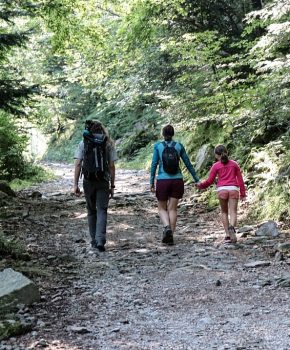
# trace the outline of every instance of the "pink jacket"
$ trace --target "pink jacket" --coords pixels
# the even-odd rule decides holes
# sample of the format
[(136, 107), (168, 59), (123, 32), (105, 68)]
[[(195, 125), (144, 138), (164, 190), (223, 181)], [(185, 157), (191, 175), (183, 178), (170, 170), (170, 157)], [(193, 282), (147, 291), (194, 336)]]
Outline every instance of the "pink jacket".
[(241, 197), (246, 197), (246, 192), (244, 183), (240, 168), (238, 164), (234, 160), (229, 160), (228, 164), (224, 164), (220, 161), (218, 161), (211, 167), (208, 179), (204, 181), (197, 185), (198, 188), (203, 189), (208, 187), (213, 184), (216, 177), (218, 176), (217, 187), (226, 186), (236, 186), (240, 188), (240, 193)]

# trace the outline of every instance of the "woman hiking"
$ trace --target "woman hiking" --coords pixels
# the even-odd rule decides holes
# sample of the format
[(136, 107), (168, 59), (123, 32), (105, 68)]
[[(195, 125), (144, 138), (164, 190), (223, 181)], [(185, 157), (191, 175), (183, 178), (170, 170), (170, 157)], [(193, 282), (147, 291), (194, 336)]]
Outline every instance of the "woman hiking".
[[(162, 134), (164, 141), (155, 143), (154, 147), (151, 168), (150, 184), (151, 192), (155, 193), (158, 201), (158, 210), (161, 221), (164, 227), (163, 233), (162, 242), (170, 245), (174, 244), (173, 235), (176, 227), (177, 217), (177, 207), (179, 200), (183, 197), (184, 191), (184, 185), (183, 176), (179, 166), (180, 157), (197, 184), (199, 179), (190, 161), (183, 145), (179, 142), (173, 141), (174, 129), (172, 125), (166, 125), (162, 130)], [(158, 172), (155, 190), (155, 177), (157, 168), (158, 166)]]
[(214, 183), (217, 176), (217, 196), (219, 200), (221, 211), (221, 218), (226, 235), (224, 241), (225, 244), (236, 243), (237, 241), (235, 227), (237, 224), (237, 211), (239, 196), (243, 201), (246, 197), (246, 194), (244, 182), (239, 165), (233, 160), (229, 159), (228, 152), (224, 145), (219, 145), (215, 147), (214, 153), (217, 160), (217, 162), (211, 167), (208, 179), (196, 185), (200, 189), (205, 189)]
[(75, 161), (74, 184), (74, 192), (78, 197), (80, 194), (79, 181), (81, 173), (83, 176), (83, 186), (87, 208), (89, 232), (91, 239), (91, 244), (92, 248), (96, 248), (101, 252), (105, 251), (106, 236), (107, 216), (108, 205), (110, 196), (113, 198), (115, 186), (115, 161), (118, 159), (114, 145), (107, 131), (100, 121), (94, 120), (86, 120), (85, 130), (83, 134), (83, 141), (80, 142), (74, 156)]

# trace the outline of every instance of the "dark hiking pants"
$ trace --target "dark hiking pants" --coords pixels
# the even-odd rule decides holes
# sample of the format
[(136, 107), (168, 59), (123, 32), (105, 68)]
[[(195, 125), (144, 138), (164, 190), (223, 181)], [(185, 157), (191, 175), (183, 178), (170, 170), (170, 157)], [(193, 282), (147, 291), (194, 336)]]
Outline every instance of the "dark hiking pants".
[(98, 181), (93, 181), (85, 179), (83, 181), (83, 187), (86, 200), (88, 217), (88, 221), (89, 231), (91, 239), (94, 243), (94, 241), (99, 245), (104, 245), (106, 242), (106, 233), (107, 217), (107, 213), (109, 198), (109, 184), (106, 180)]

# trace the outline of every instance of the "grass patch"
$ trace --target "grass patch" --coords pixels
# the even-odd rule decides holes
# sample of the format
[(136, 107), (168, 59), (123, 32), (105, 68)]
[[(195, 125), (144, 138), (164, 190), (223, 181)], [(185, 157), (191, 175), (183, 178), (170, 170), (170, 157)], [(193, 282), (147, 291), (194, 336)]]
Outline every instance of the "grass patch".
[(8, 240), (1, 231), (0, 234), (0, 258), (3, 257), (10, 256), (14, 259), (30, 260), (30, 257), (25, 248), (23, 244), (21, 244), (18, 240), (12, 241)]
[(117, 168), (122, 169), (140, 170), (144, 170), (149, 171), (151, 166), (152, 157), (153, 151), (153, 143), (151, 143), (145, 147), (142, 148), (136, 155), (133, 159), (127, 159), (123, 158), (119, 160), (116, 164)]
[(219, 206), (219, 202), (216, 193), (215, 188), (211, 187), (206, 190), (207, 191), (202, 191), (201, 194), (200, 198), (200, 202), (208, 204), (207, 205), (207, 210), (212, 211), (210, 210), (215, 210)]
[(256, 195), (253, 202), (253, 211), (254, 215), (258, 217), (262, 220), (266, 220), (270, 219), (280, 221), (290, 221), (290, 211), (289, 207), (290, 199), (290, 186), (289, 181), (282, 183), (275, 183), (271, 182), (266, 186), (256, 191)]
[(25, 172), (25, 178), (23, 179), (19, 179), (17, 178), (12, 180), (9, 184), (12, 189), (16, 191), (18, 191), (32, 186), (38, 183), (54, 179), (55, 177), (53, 173), (39, 165), (31, 164), (27, 166), (27, 168)]
[(13, 336), (17, 336), (22, 334), (25, 333), (25, 328), (22, 324), (20, 320), (16, 320), (14, 319), (12, 320), (5, 320), (0, 323), (0, 341), (7, 339)]

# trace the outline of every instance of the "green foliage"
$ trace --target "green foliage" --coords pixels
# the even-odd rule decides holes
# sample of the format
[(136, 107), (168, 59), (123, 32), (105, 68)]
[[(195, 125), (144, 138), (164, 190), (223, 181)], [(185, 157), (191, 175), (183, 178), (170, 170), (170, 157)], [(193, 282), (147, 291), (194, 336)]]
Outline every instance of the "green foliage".
[(7, 239), (1, 231), (0, 232), (0, 257), (3, 258), (9, 256), (15, 259), (29, 260), (29, 256), (24, 247), (23, 244), (16, 240), (12, 241)]
[(23, 177), (24, 173), (24, 160), (23, 153), (26, 147), (27, 143), (27, 138), (19, 133), (18, 129), (10, 119), (8, 115), (0, 111), (0, 177), (1, 180), (11, 180), (16, 177), (19, 178)]
[[(22, 134), (20, 127), (14, 124), (7, 114), (0, 112), (0, 180), (14, 181), (15, 188), (21, 188), (25, 184), (39, 182), (48, 178), (49, 174), (42, 168), (25, 160), (24, 154), (26, 150), (28, 139), (26, 135)], [(26, 182), (23, 180), (29, 180), (30, 180)]]
[[(227, 144), (233, 158), (239, 161), (246, 175), (257, 172), (257, 177), (249, 175), (248, 184), (254, 188), (262, 180), (262, 186), (268, 186), (267, 180), (259, 178), (260, 172), (269, 171), (264, 155), (262, 168), (257, 167), (257, 155), (272, 154), (267, 145), (275, 146), (278, 141), (283, 143), (278, 155), (287, 155), (285, 146), (289, 137), (289, 75), (287, 67), (287, 55), (289, 51), (289, 15), (278, 1), (264, 1), (262, 10), (249, 13), (255, 4), (250, 0), (241, 1), (211, 0), (130, 0), (126, 2), (119, 1), (73, 0), (35, 1), (35, 11), (30, 10), (26, 2), (16, 1), (16, 12), (8, 0), (1, 15), (15, 19), (16, 33), (28, 33), (26, 45), (16, 49), (17, 37), (7, 36), (6, 45), (4, 34), (16, 34), (9, 24), (0, 33), (0, 59), (5, 65), (0, 75), (0, 93), (5, 101), (2, 105), (9, 112), (19, 110), (51, 137), (51, 143), (46, 155), (47, 159), (72, 161), (74, 150), (81, 139), (84, 119), (95, 118), (103, 122), (116, 142), (120, 156), (130, 158), (124, 164), (149, 167), (152, 142), (157, 138), (160, 126), (165, 121), (178, 126), (180, 137), (193, 160), (202, 144)], [(21, 175), (14, 168), (21, 158), (23, 150), (18, 133), (14, 132), (9, 135), (7, 130), (13, 128), (8, 122), (9, 116), (15, 121), (15, 116), (11, 114), (1, 118), (3, 126), (1, 133), (6, 137), (0, 143), (0, 158), (1, 176), (8, 178), (32, 176), (23, 165)], [(279, 188), (279, 182), (273, 181), (269, 193)], [(30, 86), (34, 86), (34, 101), (29, 100)], [(282, 164), (272, 161), (273, 167), (277, 170)], [(25, 80), (15, 78), (14, 72), (18, 72)], [(13, 149), (7, 145), (6, 138), (14, 145)], [(12, 150), (13, 157), (4, 157)], [(21, 8), (26, 17), (20, 16)], [(279, 197), (284, 207), (286, 202)]]
[(256, 189), (252, 207), (253, 207), (254, 216), (258, 217), (263, 220), (268, 220), (266, 219), (272, 218), (273, 220), (290, 222), (289, 221), (290, 214), (289, 205), (290, 198), (289, 194), (290, 188), (289, 186), (290, 180), (289, 176), (287, 183), (277, 183), (274, 181), (269, 182), (265, 187)]
[(141, 148), (135, 155), (134, 158), (130, 159), (122, 158), (117, 162), (117, 167), (123, 169), (144, 170), (145, 170), (149, 171), (150, 169), (152, 159), (153, 143), (149, 143), (146, 147)]
[(153, 140), (155, 140), (158, 138), (158, 134), (154, 130), (142, 129), (143, 130), (138, 130), (129, 135), (123, 137), (120, 141), (118, 147), (118, 153), (120, 157), (131, 158), (137, 155), (140, 149), (144, 147)]
[(0, 325), (0, 339), (1, 341), (5, 339), (7, 339), (13, 336), (17, 336), (22, 334), (25, 333), (23, 324), (22, 324), (20, 320), (4, 320)]
[(22, 189), (24, 189), (41, 182), (50, 180), (54, 179), (54, 177), (53, 173), (39, 165), (27, 162), (26, 161), (24, 168), (23, 176), (20, 178), (15, 178), (9, 183), (12, 189), (18, 191)]

